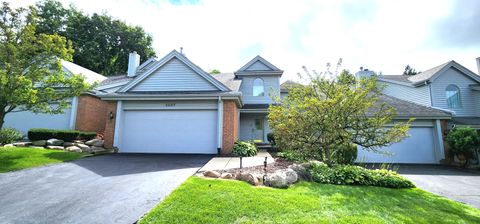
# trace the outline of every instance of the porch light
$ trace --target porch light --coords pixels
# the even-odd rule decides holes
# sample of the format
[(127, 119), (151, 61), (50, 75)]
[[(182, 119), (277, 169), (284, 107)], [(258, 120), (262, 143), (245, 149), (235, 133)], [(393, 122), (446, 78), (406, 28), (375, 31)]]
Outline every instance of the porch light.
[(109, 118), (111, 121), (114, 117), (114, 115), (112, 111), (110, 111), (109, 114)]

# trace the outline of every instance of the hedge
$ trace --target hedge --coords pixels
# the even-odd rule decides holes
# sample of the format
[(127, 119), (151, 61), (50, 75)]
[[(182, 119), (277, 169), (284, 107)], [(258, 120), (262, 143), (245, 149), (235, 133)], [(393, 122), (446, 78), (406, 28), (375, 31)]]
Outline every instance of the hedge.
[(42, 140), (46, 140), (54, 138), (69, 142), (76, 140), (90, 140), (96, 137), (96, 132), (85, 132), (74, 130), (64, 130), (46, 129), (36, 128), (34, 129), (30, 129), (28, 132), (28, 137), (31, 141)]

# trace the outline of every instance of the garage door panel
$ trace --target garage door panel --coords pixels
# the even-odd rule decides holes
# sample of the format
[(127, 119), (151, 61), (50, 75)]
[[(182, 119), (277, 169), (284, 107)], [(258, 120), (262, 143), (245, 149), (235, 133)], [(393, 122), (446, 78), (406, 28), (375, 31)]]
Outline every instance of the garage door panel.
[(217, 153), (216, 140), (217, 114), (215, 110), (175, 110), (165, 111), (124, 111), (124, 123), (123, 128), (121, 152), (156, 153), (192, 153), (213, 154)]
[(433, 128), (427, 127), (422, 128), (411, 128), (409, 132), (410, 136), (406, 138), (402, 141), (380, 149), (380, 150), (392, 153), (391, 155), (380, 154), (365, 150), (360, 147), (358, 151), (357, 162), (378, 163), (406, 163), (429, 164), (433, 164), (437, 163), (435, 156), (435, 147), (433, 133)]

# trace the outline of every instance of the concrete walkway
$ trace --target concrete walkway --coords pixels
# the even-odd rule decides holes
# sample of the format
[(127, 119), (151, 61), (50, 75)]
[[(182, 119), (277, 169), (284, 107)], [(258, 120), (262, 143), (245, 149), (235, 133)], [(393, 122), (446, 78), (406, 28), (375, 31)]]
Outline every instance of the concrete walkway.
[[(199, 170), (201, 172), (209, 170), (222, 170), (236, 168), (240, 168), (240, 158), (238, 157), (214, 157), (204, 166)], [(268, 152), (264, 151), (260, 151), (256, 156), (252, 157), (243, 157), (243, 167), (250, 167), (255, 166), (264, 165), (265, 157), (267, 157), (267, 163), (269, 164), (274, 162), (274, 160), (270, 154)]]

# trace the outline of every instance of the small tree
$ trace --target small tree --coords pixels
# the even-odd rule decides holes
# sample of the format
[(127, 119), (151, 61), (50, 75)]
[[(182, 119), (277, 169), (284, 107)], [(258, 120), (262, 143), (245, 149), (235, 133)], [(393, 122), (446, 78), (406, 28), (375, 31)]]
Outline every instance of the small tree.
[(212, 69), (209, 73), (212, 74), (220, 74), (221, 73), (220, 70), (216, 69)]
[(410, 122), (395, 123), (391, 128), (385, 128), (386, 125), (391, 123), (396, 114), (395, 109), (378, 101), (381, 94), (381, 89), (377, 84), (375, 78), (364, 78), (358, 81), (347, 71), (343, 71), (337, 79), (327, 79), (320, 76), (310, 76), (310, 84), (304, 86), (291, 88), (288, 97), (284, 97), (280, 105), (270, 106), (268, 118), (269, 124), (273, 131), (277, 145), (282, 149), (293, 150), (307, 159), (317, 159), (330, 165), (336, 163), (337, 159), (334, 157), (343, 154), (337, 151), (350, 147), (344, 147), (352, 143), (362, 146), (368, 150), (377, 151), (379, 147), (386, 146), (399, 141), (406, 137)]
[(463, 157), (466, 161), (464, 165), (468, 163), (469, 159), (472, 158), (475, 152), (479, 147), (480, 143), (480, 139), (475, 129), (468, 127), (460, 127), (454, 129), (448, 133), (446, 141), (449, 146), (451, 152), (458, 157)]
[(405, 69), (403, 73), (403, 75), (407, 75), (410, 76), (415, 75), (421, 72), (418, 72), (413, 68), (409, 65), (406, 65)]
[(0, 11), (0, 130), (3, 126), (5, 116), (9, 113), (29, 110), (38, 113), (62, 113), (69, 105), (69, 99), (89, 89), (89, 85), (84, 82), (83, 76), (77, 75), (68, 75), (63, 71), (60, 59), (71, 60), (73, 51), (69, 42), (64, 38), (57, 35), (35, 34), (37, 18), (35, 9), (31, 7), (27, 9), (23, 8), (11, 9), (8, 3), (3, 2)]

